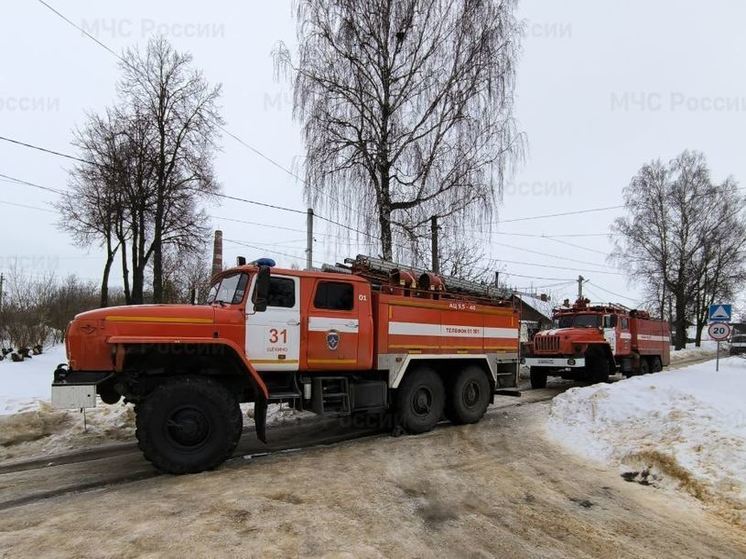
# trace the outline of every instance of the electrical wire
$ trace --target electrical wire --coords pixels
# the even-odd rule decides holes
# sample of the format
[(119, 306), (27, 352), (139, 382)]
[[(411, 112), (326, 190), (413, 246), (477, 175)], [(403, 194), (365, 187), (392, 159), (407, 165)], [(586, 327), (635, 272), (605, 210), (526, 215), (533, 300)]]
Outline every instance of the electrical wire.
[(625, 275), (619, 272), (614, 272), (599, 270), (580, 269), (576, 268), (567, 267), (544, 264), (517, 261), (501, 259), (496, 259), (499, 261), (505, 263), (546, 268), (547, 268), (580, 272), (595, 273), (599, 274), (614, 275)]

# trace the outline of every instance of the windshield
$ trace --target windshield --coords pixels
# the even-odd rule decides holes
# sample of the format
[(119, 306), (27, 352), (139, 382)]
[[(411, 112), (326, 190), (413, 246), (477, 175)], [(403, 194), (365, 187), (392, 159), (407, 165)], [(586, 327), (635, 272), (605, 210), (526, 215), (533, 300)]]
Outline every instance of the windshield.
[(219, 303), (234, 304), (238, 304), (242, 302), (248, 283), (248, 275), (245, 273), (239, 273), (221, 278), (221, 280), (212, 285), (207, 300), (207, 304)]
[(555, 320), (555, 328), (568, 328), (572, 327), (585, 328), (596, 328), (601, 326), (601, 316), (596, 314), (580, 314), (576, 315), (567, 315), (559, 317), (559, 319)]

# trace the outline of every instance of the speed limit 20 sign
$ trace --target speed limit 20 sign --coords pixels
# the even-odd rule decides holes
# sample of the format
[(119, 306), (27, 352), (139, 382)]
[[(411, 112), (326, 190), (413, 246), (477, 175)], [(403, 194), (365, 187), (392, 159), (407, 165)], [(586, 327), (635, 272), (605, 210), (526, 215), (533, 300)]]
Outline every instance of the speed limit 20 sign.
[(721, 341), (725, 340), (730, 336), (731, 332), (731, 326), (726, 323), (711, 323), (708, 328), (708, 333), (711, 339), (717, 341)]

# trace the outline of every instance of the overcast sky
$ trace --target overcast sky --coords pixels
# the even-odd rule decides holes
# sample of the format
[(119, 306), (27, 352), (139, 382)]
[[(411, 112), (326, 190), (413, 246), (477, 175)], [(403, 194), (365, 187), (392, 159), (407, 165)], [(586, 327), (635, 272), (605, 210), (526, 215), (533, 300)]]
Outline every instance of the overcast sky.
[[(519, 218), (622, 204), (622, 189), (643, 163), (656, 158), (668, 160), (686, 148), (704, 151), (716, 181), (732, 175), (743, 184), (746, 171), (743, 150), (746, 119), (746, 36), (742, 31), (746, 5), (736, 1), (642, 1), (612, 2), (528, 0), (520, 4), (519, 15), (527, 26), (519, 65), (517, 117), (529, 143), (529, 156), (506, 189), (493, 236), (476, 238), (490, 257), (501, 259), (501, 275), (517, 287), (567, 284), (551, 288), (557, 298), (573, 295), (578, 272), (590, 280), (586, 291), (593, 300), (611, 300), (633, 305), (640, 291), (622, 271), (609, 267), (604, 256), (612, 247), (609, 237), (565, 237), (553, 240), (521, 236), (605, 234), (620, 210), (511, 222)], [(151, 1), (107, 2), (50, 0), (51, 5), (116, 51), (144, 43), (153, 35), (161, 32), (180, 50), (190, 51), (210, 82), (223, 84), (222, 106), (227, 129), (287, 168), (296, 169), (304, 148), (292, 117), (288, 85), (274, 81), (271, 51), (277, 40), (295, 44), (295, 25), (290, 0), (237, 2)], [(101, 111), (115, 100), (116, 58), (36, 1), (5, 0), (0, 8), (0, 135), (70, 153), (71, 132), (84, 121), (86, 113)], [(35, 273), (52, 270), (60, 277), (72, 273), (98, 282), (103, 261), (100, 249), (79, 249), (55, 226), (54, 194), (4, 181), (0, 201), (0, 272), (16, 263)], [(281, 265), (303, 264), (305, 217), (226, 201), (208, 209), (215, 226), (224, 230), (226, 257), (274, 255)], [(294, 178), (226, 136), (215, 167), (224, 193), (304, 210), (301, 184)], [(65, 188), (69, 161), (0, 141), (0, 173), (50, 187)], [(314, 260), (321, 262), (339, 261), (365, 247), (334, 242), (319, 225)], [(261, 253), (229, 242), (236, 240), (264, 247)], [(223, 218), (249, 220), (266, 226), (236, 223)], [(300, 231), (272, 229), (273, 224)], [(112, 283), (122, 283), (117, 269)]]

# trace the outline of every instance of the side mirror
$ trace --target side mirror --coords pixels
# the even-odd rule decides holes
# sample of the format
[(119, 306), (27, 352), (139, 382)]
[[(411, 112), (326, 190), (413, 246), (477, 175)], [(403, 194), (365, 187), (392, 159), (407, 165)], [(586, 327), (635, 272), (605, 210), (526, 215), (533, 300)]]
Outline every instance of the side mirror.
[(261, 266), (257, 275), (253, 299), (254, 305), (253, 307), (255, 312), (265, 312), (267, 307), (270, 283), (270, 268), (267, 266)]

